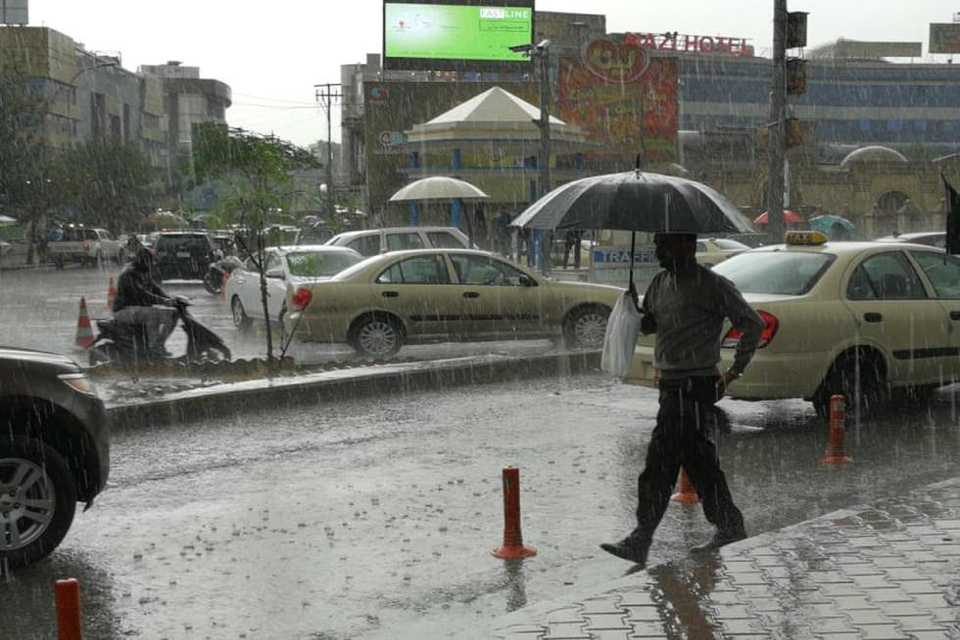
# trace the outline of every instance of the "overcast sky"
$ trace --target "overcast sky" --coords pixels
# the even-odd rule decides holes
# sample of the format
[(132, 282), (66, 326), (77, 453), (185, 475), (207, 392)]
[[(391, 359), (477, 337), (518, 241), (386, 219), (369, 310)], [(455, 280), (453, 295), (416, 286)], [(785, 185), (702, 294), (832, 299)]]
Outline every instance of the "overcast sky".
[[(313, 84), (340, 81), (339, 65), (364, 61), (366, 52), (381, 53), (382, 0), (273, 0), (269, 2), (225, 0), (166, 0), (157, 3), (140, 0), (30, 0), (30, 25), (51, 27), (85, 44), (89, 50), (121, 53), (124, 66), (134, 71), (140, 64), (159, 64), (173, 59), (200, 68), (202, 77), (221, 79), (233, 88), (233, 105), (226, 114), (231, 125), (277, 135), (303, 145), (326, 138), (325, 116), (315, 105)], [(537, 0), (537, 10), (606, 14), (608, 31), (676, 31), (689, 34), (736, 36), (750, 39), (758, 51), (771, 45), (773, 0), (663, 0), (659, 2), (627, 0)], [(922, 41), (927, 52), (928, 22), (949, 22), (960, 4), (941, 0), (794, 0), (788, 4), (790, 11), (809, 11), (808, 42), (812, 46), (842, 37), (865, 40)], [(333, 140), (339, 140), (339, 115), (335, 109)]]

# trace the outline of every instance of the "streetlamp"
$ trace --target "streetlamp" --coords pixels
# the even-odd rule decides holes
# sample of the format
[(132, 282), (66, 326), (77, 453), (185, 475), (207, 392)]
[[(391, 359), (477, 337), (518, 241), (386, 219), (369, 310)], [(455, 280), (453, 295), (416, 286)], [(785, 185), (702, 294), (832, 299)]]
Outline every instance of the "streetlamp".
[[(550, 124), (549, 107), (550, 97), (549, 74), (549, 47), (551, 43), (550, 39), (545, 39), (537, 44), (527, 44), (510, 47), (511, 51), (525, 54), (538, 62), (539, 70), (538, 76), (540, 100), (540, 119), (532, 121), (540, 128), (540, 144), (539, 165), (540, 173), (539, 196), (543, 196), (550, 191)], [(537, 229), (534, 233), (534, 241), (537, 251), (537, 257), (541, 264), (541, 270), (545, 273), (549, 271), (548, 252), (544, 254), (542, 233)]]

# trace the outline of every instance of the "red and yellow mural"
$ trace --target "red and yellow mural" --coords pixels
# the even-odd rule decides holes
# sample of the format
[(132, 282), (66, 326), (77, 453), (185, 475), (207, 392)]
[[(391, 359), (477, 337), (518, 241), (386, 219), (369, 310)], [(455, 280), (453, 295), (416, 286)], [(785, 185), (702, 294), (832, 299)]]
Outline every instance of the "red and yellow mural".
[(589, 158), (622, 164), (640, 154), (646, 164), (675, 161), (678, 123), (678, 63), (675, 58), (650, 56), (646, 50), (634, 42), (621, 43), (608, 40), (595, 40), (584, 48), (581, 59), (565, 58), (560, 61), (560, 70), (558, 103), (560, 118), (583, 129), (591, 141), (601, 143), (598, 148), (588, 153)]

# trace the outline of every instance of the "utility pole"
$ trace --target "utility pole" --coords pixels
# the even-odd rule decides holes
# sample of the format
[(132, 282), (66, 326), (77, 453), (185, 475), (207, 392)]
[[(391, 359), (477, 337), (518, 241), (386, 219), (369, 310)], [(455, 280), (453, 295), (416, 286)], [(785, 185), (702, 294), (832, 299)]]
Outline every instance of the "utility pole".
[(342, 99), (341, 84), (326, 83), (315, 85), (316, 99), (325, 111), (327, 119), (327, 147), (326, 180), (327, 220), (328, 224), (333, 224), (336, 217), (335, 207), (332, 162), (332, 108), (334, 101)]
[(550, 167), (550, 117), (549, 113), (550, 95), (548, 41), (543, 41), (535, 49), (539, 64), (539, 78), (540, 118), (539, 122), (541, 147), (540, 154), (540, 185), (539, 196), (543, 196), (550, 191), (551, 186)]
[(767, 125), (768, 131), (768, 180), (766, 201), (768, 222), (768, 241), (773, 244), (782, 242), (784, 230), (783, 202), (784, 192), (785, 129), (786, 83), (786, 54), (785, 50), (788, 15), (787, 14), (786, 0), (774, 0), (773, 69), (770, 99), (770, 117)]

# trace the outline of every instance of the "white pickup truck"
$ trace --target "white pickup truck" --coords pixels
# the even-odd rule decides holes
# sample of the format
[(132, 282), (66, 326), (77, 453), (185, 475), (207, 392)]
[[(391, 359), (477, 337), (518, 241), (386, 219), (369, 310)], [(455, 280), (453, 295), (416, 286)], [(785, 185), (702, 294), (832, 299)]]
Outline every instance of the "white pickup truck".
[(61, 229), (61, 234), (52, 233), (47, 245), (47, 258), (58, 268), (62, 268), (67, 262), (78, 262), (82, 264), (95, 265), (105, 260), (113, 260), (119, 263), (123, 263), (125, 250), (123, 242), (114, 239), (108, 231), (100, 228), (68, 227)]

